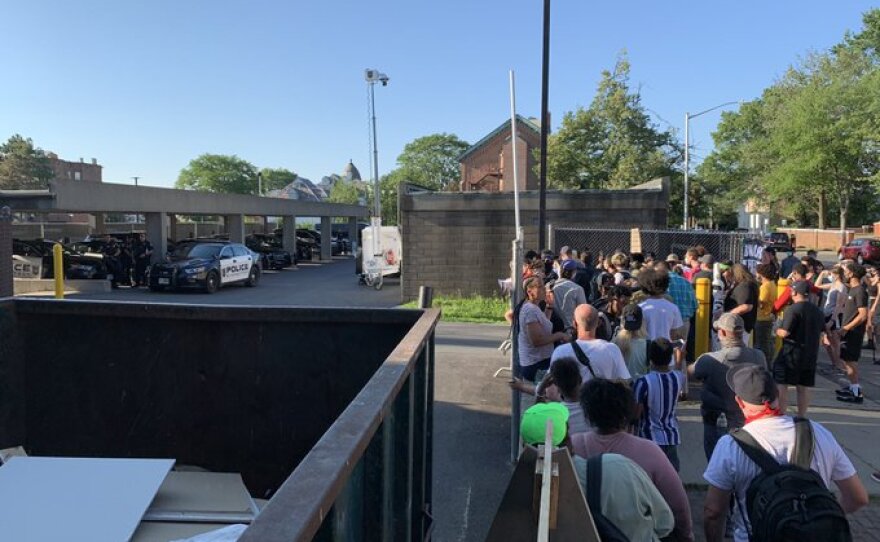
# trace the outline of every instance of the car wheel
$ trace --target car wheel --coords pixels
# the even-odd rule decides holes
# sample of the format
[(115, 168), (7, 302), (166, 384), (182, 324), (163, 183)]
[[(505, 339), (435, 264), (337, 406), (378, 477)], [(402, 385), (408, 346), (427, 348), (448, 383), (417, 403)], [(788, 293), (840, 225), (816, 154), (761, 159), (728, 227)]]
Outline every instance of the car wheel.
[(856, 263), (859, 265), (864, 265), (864, 259), (862, 255), (863, 254), (858, 254), (856, 259)]
[(219, 288), (220, 283), (218, 274), (214, 271), (212, 271), (206, 276), (205, 287), (205, 291), (210, 294), (215, 293)]
[(257, 285), (258, 281), (259, 281), (260, 275), (259, 271), (256, 266), (252, 266), (248, 279), (245, 284), (245, 285), (249, 287), (253, 287)]

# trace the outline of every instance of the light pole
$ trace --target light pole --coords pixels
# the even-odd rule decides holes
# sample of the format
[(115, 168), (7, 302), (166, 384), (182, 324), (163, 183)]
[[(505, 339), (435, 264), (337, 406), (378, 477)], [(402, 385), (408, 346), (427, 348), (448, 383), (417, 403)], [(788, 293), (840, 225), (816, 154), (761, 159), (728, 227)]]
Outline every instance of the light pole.
[(367, 83), (370, 101), (370, 109), (372, 140), (372, 157), (374, 192), (374, 217), (381, 217), (381, 205), (379, 198), (381, 193), (379, 185), (378, 164), (378, 155), (376, 131), (376, 120), (374, 94), (374, 89), (375, 83), (379, 82), (386, 87), (390, 79), (387, 75), (374, 69), (365, 69), (365, 79)]
[(702, 115), (723, 107), (740, 104), (742, 102), (734, 101), (723, 103), (695, 114), (685, 113), (685, 144), (684, 167), (684, 195), (683, 224), (682, 229), (688, 229), (689, 225), (689, 123), (690, 119), (698, 117)]
[(258, 171), (257, 175), (258, 187), (258, 196), (262, 196), (262, 173)]
[(132, 176), (134, 177), (131, 177), (134, 181), (135, 186), (137, 187), (138, 185), (138, 180), (142, 177), (136, 176)]

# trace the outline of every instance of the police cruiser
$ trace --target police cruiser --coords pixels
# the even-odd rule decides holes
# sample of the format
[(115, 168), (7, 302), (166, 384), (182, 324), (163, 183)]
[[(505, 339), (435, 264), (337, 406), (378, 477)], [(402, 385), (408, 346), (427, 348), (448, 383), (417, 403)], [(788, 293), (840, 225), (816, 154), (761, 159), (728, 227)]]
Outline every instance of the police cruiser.
[(261, 271), (258, 261), (258, 256), (242, 244), (211, 239), (209, 240), (188, 240), (178, 243), (169, 254), (166, 262), (154, 264), (150, 269), (149, 278), (149, 288), (153, 291), (182, 288), (200, 288), (211, 294), (223, 286), (234, 283), (242, 283), (248, 286), (255, 286), (260, 278)]

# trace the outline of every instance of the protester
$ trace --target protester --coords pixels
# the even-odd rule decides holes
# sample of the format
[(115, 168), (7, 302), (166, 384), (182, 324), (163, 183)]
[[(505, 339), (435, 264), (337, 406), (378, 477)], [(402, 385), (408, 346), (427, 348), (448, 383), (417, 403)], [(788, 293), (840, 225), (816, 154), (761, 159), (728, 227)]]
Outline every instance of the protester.
[(684, 266), (682, 274), (683, 277), (690, 282), (694, 282), (694, 276), (701, 268), (700, 256), (695, 248), (691, 247), (685, 252), (684, 261)]
[(599, 321), (596, 333), (597, 338), (610, 341), (615, 337), (618, 331), (623, 308), (630, 304), (632, 293), (630, 289), (626, 286), (618, 285), (620, 286), (612, 286), (607, 292), (606, 296), (597, 301), (593, 306), (599, 311)]
[[(683, 356), (680, 348), (673, 349), (673, 344), (663, 338), (658, 338), (650, 343), (649, 353), (650, 363), (650, 372), (634, 382), (634, 392), (636, 403), (636, 417), (639, 421), (637, 426), (639, 437), (654, 441), (669, 459), (676, 471), (680, 469), (678, 447), (681, 443), (681, 439), (676, 412), (676, 404), (685, 384), (681, 368)], [(670, 369), (669, 360), (674, 350), (675, 367)]]
[[(808, 275), (809, 271), (806, 265), (799, 262), (793, 265), (791, 273), (788, 276), (789, 284), (800, 281), (807, 281), (811, 287), (811, 293), (818, 295), (822, 292), (808, 280)], [(777, 299), (774, 303), (774, 313), (779, 313), (788, 305), (791, 300), (791, 291), (790, 286), (786, 286), (782, 292), (778, 292)]]
[(649, 298), (639, 304), (643, 312), (644, 323), (648, 338), (654, 340), (661, 337), (669, 340), (682, 338), (681, 331), (683, 323), (679, 309), (675, 304), (662, 297), (666, 294), (669, 284), (669, 275), (666, 271), (651, 269), (646, 269), (640, 274), (639, 281), (642, 289)]
[(759, 291), (758, 285), (754, 278), (744, 265), (736, 263), (725, 274), (725, 280), (728, 285), (728, 289), (724, 299), (723, 312), (731, 312), (741, 316), (744, 324), (744, 341), (748, 344), (750, 335), (754, 328), (757, 318)]
[(773, 268), (773, 271), (776, 276), (778, 276), (781, 269), (780, 263), (777, 258), (776, 249), (770, 246), (768, 246), (763, 249), (761, 256), (761, 260), (760, 264), (768, 265)]
[(858, 366), (863, 341), (868, 321), (868, 297), (865, 287), (861, 284), (866, 272), (864, 267), (848, 260), (844, 265), (844, 273), (849, 289), (844, 307), (843, 318), (843, 324), (839, 332), (841, 339), (841, 357), (845, 364), (845, 373), (851, 384), (837, 391), (837, 399), (844, 402), (857, 403), (862, 403), (864, 399), (859, 382), (859, 371)]
[(693, 540), (691, 513), (689, 502), (681, 480), (666, 456), (654, 442), (630, 434), (627, 430), (634, 415), (634, 400), (632, 392), (624, 385), (603, 379), (594, 379), (583, 387), (580, 398), (582, 406), (594, 430), (588, 433), (572, 435), (571, 444), (573, 452), (580, 458), (588, 458), (601, 454), (614, 453), (627, 457), (644, 470), (670, 509), (674, 518), (673, 537), (680, 542)]
[(704, 433), (703, 445), (706, 458), (710, 458), (719, 438), (731, 429), (744, 426), (744, 418), (734, 399), (733, 393), (727, 384), (726, 377), (730, 369), (745, 364), (753, 364), (766, 368), (768, 363), (760, 350), (747, 347), (743, 340), (744, 326), (741, 316), (725, 312), (716, 320), (713, 327), (717, 330), (720, 347), (718, 351), (703, 354), (688, 369), (689, 374), (704, 384), (701, 393), (701, 411)]
[(596, 338), (596, 330), (599, 320), (598, 311), (590, 305), (584, 304), (575, 309), (575, 330), (577, 334), (577, 340), (560, 345), (552, 352), (551, 365), (561, 358), (573, 358), (579, 360), (581, 377), (584, 383), (595, 377), (629, 381), (631, 377), (627, 369), (619, 348), (615, 344)]
[[(866, 275), (870, 290), (874, 292), (873, 301), (870, 306), (866, 330), (872, 350), (876, 353), (876, 348), (878, 341), (878, 331), (880, 331), (880, 314), (878, 314), (878, 305), (880, 305), (880, 276), (876, 267), (869, 267)], [(880, 360), (874, 359), (874, 365), (880, 365)]]
[[(793, 451), (798, 440), (795, 421), (791, 417), (783, 415), (778, 409), (777, 388), (770, 373), (759, 366), (747, 365), (730, 372), (726, 378), (735, 395), (736, 402), (747, 422), (742, 430), (753, 445), (770, 454), (778, 463), (785, 464), (795, 459)], [(704, 505), (704, 528), (707, 542), (722, 542), (725, 517), (732, 494), (736, 501), (734, 542), (748, 542), (752, 526), (746, 511), (750, 508), (745, 495), (751, 483), (763, 471), (744, 452), (734, 438), (728, 435), (719, 440), (704, 474), (709, 486)], [(830, 432), (818, 423), (805, 421), (811, 429), (813, 440), (810, 468), (820, 476), (827, 488), (833, 480), (840, 492), (839, 501), (844, 512), (853, 513), (868, 504), (868, 497), (851, 462)], [(812, 503), (804, 500), (804, 521), (817, 520), (805, 509)], [(786, 528), (782, 523), (778, 528)]]
[(562, 262), (560, 273), (560, 278), (554, 281), (552, 288), (554, 302), (554, 306), (558, 311), (564, 322), (567, 329), (573, 328), (574, 309), (578, 306), (586, 303), (586, 296), (583, 288), (571, 280), (578, 268), (575, 260), (569, 259)]
[(519, 363), (521, 367), (521, 375), (525, 380), (534, 381), (538, 370), (548, 370), (555, 342), (567, 340), (568, 336), (563, 332), (552, 333), (552, 324), (545, 311), (540, 308), (540, 303), (545, 299), (545, 291), (542, 279), (538, 277), (530, 277), (523, 282), (523, 288), (526, 298), (514, 316), (518, 331), (515, 335), (518, 339)]
[(783, 339), (783, 346), (773, 363), (772, 371), (779, 388), (779, 409), (784, 415), (787, 407), (787, 390), (789, 385), (796, 386), (798, 417), (806, 417), (809, 401), (809, 389), (815, 385), (815, 377), (821, 333), (825, 325), (824, 312), (809, 301), (809, 284), (805, 281), (798, 281), (791, 286), (794, 303), (786, 309), (781, 327), (775, 333)]
[(758, 309), (755, 326), (755, 333), (754, 346), (760, 349), (768, 360), (773, 358), (775, 351), (775, 340), (773, 329), (775, 318), (773, 311), (773, 305), (776, 299), (777, 287), (777, 269), (767, 264), (758, 264), (757, 269), (757, 276), (760, 287), (759, 292)]
[(791, 273), (794, 266), (800, 262), (799, 258), (795, 254), (795, 250), (793, 246), (790, 251), (788, 256), (781, 262), (780, 267), (780, 277), (788, 277)]
[(585, 417), (579, 401), (579, 395), (582, 382), (580, 371), (579, 362), (572, 358), (561, 358), (554, 363), (541, 382), (536, 386), (532, 383), (517, 379), (510, 382), (511, 388), (527, 394), (536, 396), (537, 402), (557, 402), (562, 404), (569, 410), (568, 429), (569, 435), (589, 431), (589, 424)]
[(837, 332), (842, 325), (843, 311), (847, 296), (847, 288), (845, 284), (844, 270), (841, 265), (836, 265), (829, 271), (822, 272), (831, 278), (831, 282), (819, 284), (818, 287), (826, 291), (825, 300), (822, 308), (825, 319), (825, 336), (824, 345), (831, 361), (832, 368), (845, 375), (845, 368), (840, 358), (840, 338)]
[(628, 304), (623, 308), (620, 320), (620, 327), (612, 342), (620, 349), (627, 368), (632, 378), (636, 379), (646, 374), (648, 370), (648, 347), (650, 343), (644, 330), (642, 309), (636, 304)]
[(697, 279), (703, 278), (707, 279), (711, 282), (713, 279), (713, 267), (715, 262), (713, 256), (710, 254), (705, 254), (699, 258), (699, 270), (693, 273), (691, 282), (695, 284)]
[(655, 269), (666, 272), (669, 278), (669, 284), (666, 292), (679, 310), (683, 323), (678, 332), (678, 337), (687, 340), (691, 320), (696, 312), (697, 302), (693, 286), (683, 277), (672, 271), (667, 262), (656, 262)]

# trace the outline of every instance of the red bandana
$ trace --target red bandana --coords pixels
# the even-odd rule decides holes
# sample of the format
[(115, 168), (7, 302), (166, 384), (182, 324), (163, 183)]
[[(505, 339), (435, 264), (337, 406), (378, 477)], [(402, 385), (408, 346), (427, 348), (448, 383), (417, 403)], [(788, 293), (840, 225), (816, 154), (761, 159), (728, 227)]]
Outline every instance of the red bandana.
[(749, 423), (756, 420), (768, 417), (781, 415), (780, 409), (771, 407), (770, 404), (765, 402), (764, 405), (764, 410), (758, 413), (751, 416), (747, 416), (745, 419), (745, 424)]

